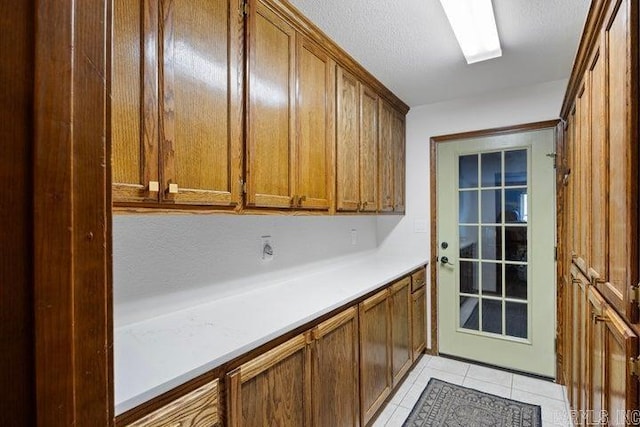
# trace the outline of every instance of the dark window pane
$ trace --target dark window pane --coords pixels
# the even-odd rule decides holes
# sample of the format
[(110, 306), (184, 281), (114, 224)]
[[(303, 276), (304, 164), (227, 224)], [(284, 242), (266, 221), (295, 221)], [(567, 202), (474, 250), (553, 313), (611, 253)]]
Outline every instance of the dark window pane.
[(469, 329), (474, 330), (479, 330), (479, 302), (478, 298), (460, 296), (460, 309), (459, 316), (460, 314), (459, 323), (461, 328)]
[(501, 186), (501, 175), (502, 171), (501, 158), (502, 156), (500, 151), (496, 153), (487, 153), (481, 155), (481, 174), (482, 178), (481, 185), (484, 187), (496, 187)]
[(501, 226), (481, 226), (482, 237), (481, 246), (482, 250), (481, 255), (482, 259), (489, 260), (498, 260), (502, 259), (502, 246), (501, 248), (502, 239)]
[(505, 312), (506, 326), (506, 335), (515, 337), (524, 338), (528, 338), (527, 315), (527, 304), (511, 302), (506, 302)]
[(505, 260), (527, 262), (527, 227), (505, 227)]
[(482, 331), (487, 332), (502, 334), (502, 301), (498, 300), (494, 300), (482, 299)]
[(481, 213), (482, 223), (494, 224), (495, 223), (500, 223), (502, 207), (501, 198), (501, 190), (483, 190), (481, 193)]
[(505, 285), (506, 297), (527, 300), (527, 265), (511, 265), (507, 264), (505, 267)]
[(526, 188), (520, 189), (505, 189), (505, 223), (526, 223), (528, 219), (528, 197)]
[(498, 263), (482, 263), (482, 291), (483, 295), (499, 296), (500, 298), (502, 295), (502, 264)]
[(473, 188), (478, 186), (478, 155), (468, 155), (464, 156), (459, 156), (459, 188)]
[(479, 262), (460, 261), (460, 272), (459, 270), (460, 278), (460, 293), (478, 294), (479, 284)]
[(527, 185), (527, 150), (518, 150), (516, 151), (509, 151), (505, 152), (505, 186)]
[(479, 227), (477, 226), (459, 226), (459, 238), (460, 258), (468, 258), (475, 259), (479, 258), (479, 246), (478, 242), (479, 238), (479, 233), (478, 235)]
[(459, 223), (478, 223), (478, 191), (459, 191)]

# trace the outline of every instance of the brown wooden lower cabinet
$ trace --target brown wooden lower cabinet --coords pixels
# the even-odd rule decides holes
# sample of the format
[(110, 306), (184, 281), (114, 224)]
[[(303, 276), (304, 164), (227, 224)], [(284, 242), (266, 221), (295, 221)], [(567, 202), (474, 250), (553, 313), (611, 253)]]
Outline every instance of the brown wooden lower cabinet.
[(131, 427), (164, 427), (169, 426), (192, 427), (216, 427), (221, 426), (219, 410), (219, 396), (218, 381), (217, 379), (178, 399), (137, 421), (128, 425)]
[(570, 325), (565, 330), (570, 341), (564, 348), (563, 360), (567, 361), (564, 367), (564, 377), (566, 381), (575, 425), (640, 425), (638, 394), (640, 367), (638, 360), (638, 339), (636, 334), (596, 288), (586, 280), (585, 276), (572, 266), (572, 285), (569, 303), (565, 305), (564, 319), (570, 319)]
[(412, 348), (412, 361), (415, 361), (426, 348), (426, 289), (424, 286), (411, 294), (412, 303), (411, 308), (411, 319), (412, 323), (411, 328), (412, 338), (411, 342)]
[(297, 426), (311, 426), (311, 409), (310, 352), (307, 344), (308, 334), (301, 334), (260, 356), (246, 363), (227, 375), (228, 399), (228, 422), (230, 427)]
[(394, 386), (398, 384), (410, 368), (412, 363), (411, 328), (411, 306), (412, 302), (411, 293), (411, 278), (407, 277), (397, 282), (390, 287), (389, 302), (390, 300), (391, 342), (391, 353), (392, 385)]
[(391, 337), (389, 299), (389, 293), (386, 289), (369, 298), (360, 304), (359, 310), (360, 320), (360, 359), (361, 415), (363, 424), (368, 423), (382, 405), (391, 392), (392, 386), (390, 343)]
[(360, 425), (359, 395), (359, 356), (358, 333), (358, 311), (356, 307), (352, 307), (317, 326), (312, 333), (314, 339), (312, 345), (312, 377), (313, 425), (317, 427), (356, 427)]

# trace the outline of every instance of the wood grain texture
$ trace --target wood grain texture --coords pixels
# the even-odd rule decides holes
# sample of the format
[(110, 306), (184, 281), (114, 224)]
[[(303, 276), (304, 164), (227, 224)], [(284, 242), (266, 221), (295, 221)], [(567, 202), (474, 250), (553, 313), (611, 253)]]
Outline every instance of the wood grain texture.
[(215, 427), (220, 426), (219, 405), (218, 379), (208, 384), (183, 397), (131, 424), (128, 426), (135, 427), (162, 427), (169, 426), (192, 427)]
[(420, 289), (426, 285), (426, 269), (420, 268), (411, 274), (411, 292), (414, 292)]
[(377, 94), (365, 85), (360, 84), (359, 127), (359, 148), (360, 152), (359, 157), (359, 176), (360, 210), (366, 212), (375, 212), (378, 208), (378, 114), (378, 98)]
[(34, 240), (37, 424), (50, 426), (87, 425), (111, 425), (113, 421), (113, 407), (111, 273), (110, 167), (105, 159), (109, 158), (110, 119), (107, 104), (109, 69), (108, 63), (109, 29), (111, 25), (111, 4), (100, 0), (83, 2), (39, 2), (36, 11), (36, 48), (34, 146)]
[(113, 2), (113, 22), (111, 52), (111, 130), (112, 137), (111, 154), (113, 187), (112, 188), (114, 202), (158, 202), (160, 193), (148, 191), (149, 181), (159, 181), (158, 162), (158, 45), (158, 0), (140, 0), (130, 1), (118, 0)]
[(587, 383), (587, 401), (585, 406), (594, 411), (588, 415), (590, 416), (589, 423), (597, 423), (598, 419), (595, 417), (599, 416), (604, 408), (604, 396), (605, 362), (604, 364), (605, 352), (605, 327), (606, 317), (604, 317), (604, 313), (606, 302), (595, 288), (590, 287), (588, 291), (588, 307), (589, 321), (587, 325), (587, 342), (586, 346), (587, 356), (587, 370), (588, 374)]
[(296, 122), (298, 127), (296, 135), (296, 155), (295, 163), (296, 176), (294, 193), (299, 197), (299, 208), (329, 210), (333, 200), (335, 128), (335, 64), (329, 55), (313, 42), (298, 34), (296, 58), (297, 62), (296, 73), (297, 80), (296, 111)]
[(385, 101), (379, 100), (378, 134), (379, 138), (378, 163), (378, 174), (379, 178), (378, 185), (379, 194), (378, 197), (379, 205), (378, 210), (381, 212), (392, 212), (394, 204), (394, 150), (392, 120), (394, 112), (393, 108)]
[(26, 426), (35, 424), (34, 326), (33, 289), (33, 187), (32, 176), (34, 168), (32, 164), (33, 144), (32, 132), (33, 128), (35, 16), (35, 1), (30, 1), (0, 3), (0, 21), (3, 31), (0, 44), (3, 60), (0, 66), (0, 79), (3, 83), (0, 88), (0, 175), (2, 182), (10, 183), (0, 195), (0, 220), (4, 227), (0, 235), (0, 346), (0, 389), (4, 391), (0, 400), (0, 411), (3, 415), (3, 423), (12, 426)]
[(422, 287), (411, 294), (411, 339), (412, 361), (416, 361), (419, 357), (426, 347), (426, 291), (425, 287)]
[(412, 310), (411, 281), (409, 276), (391, 285), (389, 295), (389, 303), (391, 326), (391, 364), (392, 386), (397, 386), (411, 366), (412, 360), (412, 321), (411, 314)]
[(406, 175), (406, 151), (405, 136), (406, 132), (405, 127), (405, 117), (397, 112), (392, 117), (392, 136), (394, 148), (394, 176), (393, 180), (394, 190), (394, 213), (400, 214), (404, 214), (405, 210)]
[(388, 299), (388, 291), (384, 290), (362, 302), (359, 306), (360, 350), (360, 399), (361, 421), (364, 425), (369, 422), (390, 394), (392, 388), (391, 367), (391, 352), (390, 343), (391, 339), (390, 310)]
[[(591, 110), (591, 84), (590, 79), (585, 78), (584, 85), (584, 90), (578, 100), (578, 106), (576, 114), (579, 114), (579, 127), (580, 125), (578, 145), (580, 181), (580, 188), (578, 200), (577, 212), (578, 226), (577, 231), (579, 238), (578, 254), (585, 266), (591, 265), (590, 253), (591, 243), (591, 198), (586, 195), (591, 194), (591, 178), (590, 174), (591, 152), (591, 128), (590, 124)], [(588, 267), (582, 267), (583, 274), (588, 275)]]
[(360, 206), (360, 153), (359, 144), (360, 138), (359, 113), (359, 83), (355, 77), (338, 66), (337, 77), (337, 110), (336, 149), (336, 210), (341, 211), (358, 211)]
[[(215, 205), (234, 205), (239, 203), (239, 186), (241, 145), (240, 92), (237, 88), (241, 79), (237, 65), (240, 52), (240, 40), (237, 35), (240, 24), (237, 12), (237, 1), (206, 2), (202, 1), (167, 0), (162, 2), (162, 30), (163, 38), (162, 61), (162, 142), (161, 146), (162, 180), (161, 194), (163, 201), (184, 204)], [(170, 183), (178, 184), (178, 193), (166, 192)]]
[(358, 311), (356, 307), (351, 307), (340, 314), (322, 323), (313, 331), (314, 339), (312, 350), (312, 377), (313, 425), (319, 427), (356, 427), (360, 425), (359, 390), (359, 356), (358, 333)]

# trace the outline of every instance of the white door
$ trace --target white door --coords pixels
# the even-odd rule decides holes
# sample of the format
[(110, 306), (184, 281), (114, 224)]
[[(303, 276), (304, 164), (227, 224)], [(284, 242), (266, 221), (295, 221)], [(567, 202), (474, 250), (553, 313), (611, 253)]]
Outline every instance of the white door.
[(555, 378), (555, 206), (555, 187), (553, 159), (546, 155), (554, 151), (554, 128), (510, 134), (444, 142), (437, 144), (438, 286), (439, 352), (494, 365)]

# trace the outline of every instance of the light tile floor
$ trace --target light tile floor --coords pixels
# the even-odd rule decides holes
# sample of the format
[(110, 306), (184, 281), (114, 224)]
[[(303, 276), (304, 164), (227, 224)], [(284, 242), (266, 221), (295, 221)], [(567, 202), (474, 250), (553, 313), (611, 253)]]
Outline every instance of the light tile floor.
[(373, 424), (374, 427), (399, 427), (405, 421), (431, 377), (492, 394), (532, 404), (541, 405), (543, 426), (548, 427), (560, 426), (565, 427), (571, 425), (568, 415), (569, 407), (567, 400), (565, 387), (551, 382), (445, 358), (433, 356), (424, 355), (409, 374), (404, 382), (387, 403), (385, 407)]

